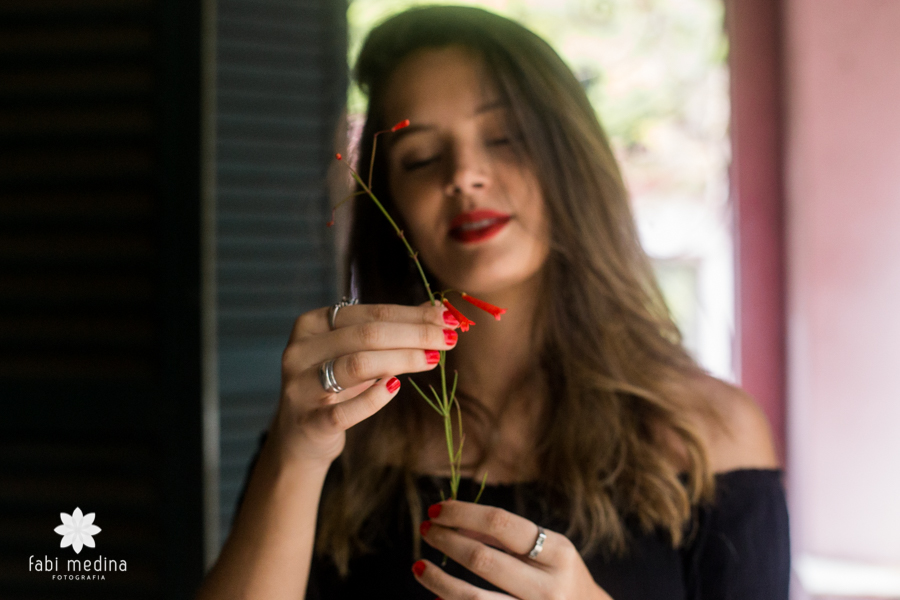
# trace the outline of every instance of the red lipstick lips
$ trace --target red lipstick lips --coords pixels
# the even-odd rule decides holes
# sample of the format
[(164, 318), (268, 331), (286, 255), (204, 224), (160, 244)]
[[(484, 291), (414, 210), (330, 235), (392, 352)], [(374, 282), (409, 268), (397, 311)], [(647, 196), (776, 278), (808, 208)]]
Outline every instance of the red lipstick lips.
[(473, 243), (488, 239), (499, 233), (511, 219), (511, 215), (487, 209), (478, 209), (457, 215), (451, 222), (449, 234), (453, 239), (463, 243)]

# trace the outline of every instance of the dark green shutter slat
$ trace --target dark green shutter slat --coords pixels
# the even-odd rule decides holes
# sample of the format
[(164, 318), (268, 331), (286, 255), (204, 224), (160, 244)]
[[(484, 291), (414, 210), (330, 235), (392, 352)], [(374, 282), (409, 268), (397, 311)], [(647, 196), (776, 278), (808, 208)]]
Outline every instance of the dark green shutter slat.
[(333, 136), (346, 95), (345, 3), (326, 0), (283, 1), (267, 0), (226, 0), (219, 2), (217, 20), (217, 283), (220, 450), (220, 533), (223, 541), (231, 526), (237, 499), (260, 432), (267, 427), (279, 397), (281, 355), (296, 317), (307, 310), (334, 302), (336, 289), (331, 231), (324, 226), (331, 216), (325, 178), (332, 155)]

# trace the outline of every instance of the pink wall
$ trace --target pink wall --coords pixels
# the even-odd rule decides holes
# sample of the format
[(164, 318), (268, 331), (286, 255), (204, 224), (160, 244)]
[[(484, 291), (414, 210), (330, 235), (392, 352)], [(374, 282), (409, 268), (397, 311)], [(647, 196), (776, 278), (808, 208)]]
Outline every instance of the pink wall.
[(788, 329), (788, 437), (789, 483), (795, 552), (900, 564), (900, 0), (785, 0), (786, 162)]
[(783, 460), (785, 452), (785, 371), (784, 206), (782, 171), (782, 114), (783, 110), (781, 28), (780, 0), (726, 0), (726, 24), (730, 42), (732, 167), (730, 173), (731, 195), (736, 211), (735, 239), (736, 243), (737, 321), (737, 365), (741, 386), (755, 398), (767, 415), (773, 431), (779, 455)]

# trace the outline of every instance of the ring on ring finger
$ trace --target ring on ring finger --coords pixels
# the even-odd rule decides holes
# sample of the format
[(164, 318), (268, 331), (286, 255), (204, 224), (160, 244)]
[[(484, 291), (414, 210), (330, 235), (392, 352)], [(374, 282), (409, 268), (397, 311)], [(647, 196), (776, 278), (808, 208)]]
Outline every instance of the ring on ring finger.
[(538, 525), (538, 534), (533, 547), (527, 556), (532, 560), (536, 559), (542, 550), (547, 537), (545, 531), (542, 527)]
[(325, 391), (331, 393), (339, 393), (345, 389), (337, 383), (334, 372), (334, 367), (335, 359), (332, 359), (325, 362), (320, 366), (319, 375), (320, 383)]

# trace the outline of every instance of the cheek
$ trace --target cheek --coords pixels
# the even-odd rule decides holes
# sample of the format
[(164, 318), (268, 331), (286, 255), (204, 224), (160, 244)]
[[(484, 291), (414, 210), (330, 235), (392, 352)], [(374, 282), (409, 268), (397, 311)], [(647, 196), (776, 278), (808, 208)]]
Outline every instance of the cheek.
[(429, 192), (428, 187), (407, 182), (391, 187), (394, 204), (407, 230), (405, 234), (415, 247), (428, 244), (435, 234), (440, 217), (440, 211), (441, 207), (439, 201), (435, 201), (434, 194)]
[(536, 196), (530, 204), (529, 218), (538, 239), (544, 241), (549, 240), (549, 230), (550, 232), (549, 218), (544, 199), (538, 194)]
[(536, 182), (528, 182), (525, 187), (523, 195), (525, 199), (520, 209), (524, 225), (533, 238), (535, 243), (543, 247), (549, 247), (550, 241), (550, 219), (544, 198)]
[(392, 171), (389, 186), (389, 190), (396, 210), (404, 222), (408, 225), (413, 225), (417, 219), (416, 215), (417, 201), (418, 193), (415, 186), (410, 184), (410, 182), (404, 178), (398, 178)]

